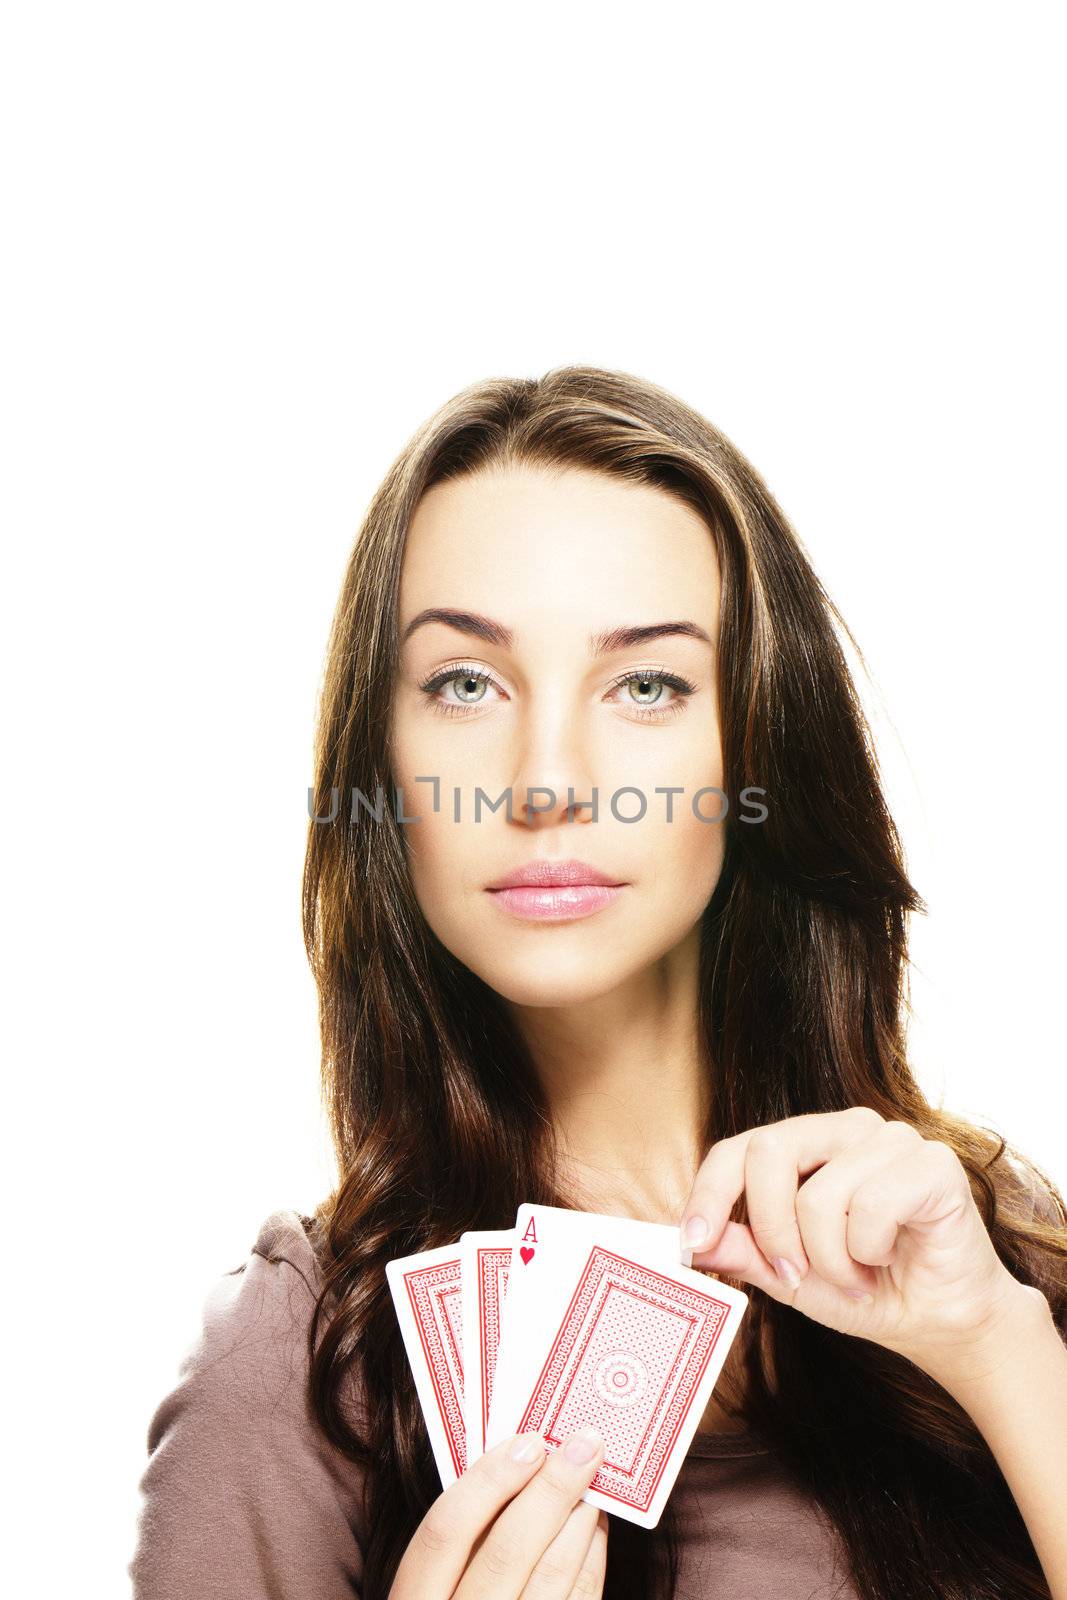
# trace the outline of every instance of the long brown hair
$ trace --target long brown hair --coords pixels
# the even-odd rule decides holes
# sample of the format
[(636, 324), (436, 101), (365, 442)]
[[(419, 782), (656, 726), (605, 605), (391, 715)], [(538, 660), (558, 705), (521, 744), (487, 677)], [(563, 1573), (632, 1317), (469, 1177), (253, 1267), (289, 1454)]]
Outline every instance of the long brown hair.
[[(368, 1473), (364, 1600), (383, 1600), (419, 1519), (441, 1490), (383, 1272), (389, 1258), (455, 1241), (465, 1229), (510, 1227), (521, 1201), (573, 1204), (557, 1177), (555, 1138), (532, 1060), (500, 997), (449, 952), (427, 926), (409, 882), (388, 752), (388, 705), (398, 670), (397, 604), (406, 533), (420, 496), (437, 481), (514, 463), (578, 467), (661, 488), (697, 510), (715, 539), (722, 578), (718, 708), (727, 795), (760, 786), (774, 799), (761, 826), (746, 826), (727, 810), (724, 867), (702, 922), (700, 1024), (713, 1097), (703, 1144), (788, 1116), (866, 1105), (956, 1149), (1000, 1258), (1015, 1276), (1044, 1290), (1058, 1319), (1067, 1305), (1067, 1213), (1052, 1181), (998, 1137), (927, 1103), (906, 1062), (907, 914), (927, 909), (907, 877), (899, 835), (885, 803), (874, 747), (835, 624), (864, 659), (781, 509), (747, 459), (701, 415), (655, 385), (624, 373), (571, 365), (534, 379), (494, 379), (468, 387), (441, 408), (409, 441), (374, 496), (352, 552), (329, 639), (317, 734), (303, 895), (305, 941), (319, 993), (323, 1083), (341, 1181), (309, 1222), (325, 1279), (309, 1335), (309, 1395), (323, 1431)], [(1026, 1528), (987, 1446), (966, 1413), (913, 1364), (870, 1342), (831, 1331), (749, 1287), (750, 1311), (741, 1327), (746, 1419), (765, 1434), (840, 1530), (860, 1593), (877, 1600), (1049, 1596)], [(606, 1597), (671, 1595), (678, 1557), (670, 1504), (655, 1531), (611, 1517)], [(347, 802), (353, 793), (389, 797), (376, 816)], [(348, 1386), (357, 1372), (362, 1403), (357, 1416)]]

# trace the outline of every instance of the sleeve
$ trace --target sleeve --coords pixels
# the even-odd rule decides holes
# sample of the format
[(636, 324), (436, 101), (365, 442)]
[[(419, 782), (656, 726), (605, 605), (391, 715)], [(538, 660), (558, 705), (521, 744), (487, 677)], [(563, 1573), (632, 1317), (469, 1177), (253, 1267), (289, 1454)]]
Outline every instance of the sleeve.
[(306, 1398), (307, 1330), (315, 1298), (303, 1274), (289, 1262), (253, 1253), (242, 1267), (220, 1279), (206, 1299), (201, 1334), (181, 1366), (178, 1384), (159, 1402), (148, 1429), (149, 1461), (142, 1475), (136, 1549), (128, 1568), (135, 1600), (347, 1600), (360, 1595), (363, 1566), (362, 1472), (320, 1432)]

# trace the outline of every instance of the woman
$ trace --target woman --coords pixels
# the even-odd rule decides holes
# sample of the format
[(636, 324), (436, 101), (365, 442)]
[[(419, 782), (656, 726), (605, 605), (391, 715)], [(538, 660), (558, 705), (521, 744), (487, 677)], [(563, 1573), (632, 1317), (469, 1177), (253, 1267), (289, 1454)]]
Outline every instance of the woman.
[[(152, 1418), (135, 1580), (138, 1595), (438, 1597), (794, 1593), (878, 1598), (1067, 1595), (1067, 1547), (1054, 1510), (1067, 1460), (1067, 1216), (1051, 1182), (990, 1134), (926, 1103), (905, 1059), (906, 914), (926, 908), (909, 881), (829, 602), (787, 520), (754, 470), (710, 423), (663, 390), (625, 374), (572, 366), (534, 380), (491, 380), (458, 394), (411, 439), (374, 498), (350, 561), (331, 636), (319, 727), (304, 889), (305, 936), (320, 995), (324, 1080), (342, 1181), (312, 1219), (282, 1211), (267, 1220), (248, 1262), (220, 1284), (181, 1382)], [(658, 1528), (644, 1531), (579, 1499), (600, 1459), (552, 1451), (513, 1461), (504, 1440), (442, 1493), (383, 1273), (390, 1258), (456, 1240), (464, 1229), (508, 1227), (525, 1200), (693, 1226), (694, 1264), (747, 1288), (751, 1305)], [(534, 887), (499, 887), (524, 867)]]

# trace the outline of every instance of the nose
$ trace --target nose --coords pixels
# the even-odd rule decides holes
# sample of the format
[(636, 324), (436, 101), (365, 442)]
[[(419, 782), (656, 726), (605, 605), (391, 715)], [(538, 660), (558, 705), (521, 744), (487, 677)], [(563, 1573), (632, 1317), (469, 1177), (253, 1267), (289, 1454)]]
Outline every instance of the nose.
[(529, 707), (520, 724), (520, 749), (512, 779), (512, 815), (516, 822), (525, 827), (545, 828), (568, 822), (587, 823), (595, 819), (594, 778), (589, 766), (580, 717), (558, 701)]

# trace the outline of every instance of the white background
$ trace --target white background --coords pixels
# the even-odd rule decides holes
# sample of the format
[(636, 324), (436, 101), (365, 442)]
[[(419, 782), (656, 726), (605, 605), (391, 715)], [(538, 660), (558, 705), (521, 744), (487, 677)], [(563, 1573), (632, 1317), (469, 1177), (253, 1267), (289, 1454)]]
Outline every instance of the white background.
[(0, 38), (5, 290), (3, 294), (5, 820), (8, 1335), (7, 1457), (18, 1465), (5, 1568), (26, 1557), (21, 1593), (124, 1593), (148, 1419), (193, 1336), (209, 1284), (242, 1260), (271, 1209), (311, 1209), (333, 1182), (318, 1096), (315, 996), (300, 940), (299, 897), (315, 704), (328, 627), (352, 539), (370, 494), (411, 431), (443, 400), (474, 379), (582, 361), (633, 371), (675, 390), (721, 427), (765, 475), (858, 638), (874, 678), (865, 686), (913, 879), (932, 909), (914, 928), (914, 1063), (931, 1098), (994, 1125), (1067, 1185), (1063, 1123), (1063, 437), (1062, 59), (1052, 5), (465, 5), (180, 4), (12, 6)]

